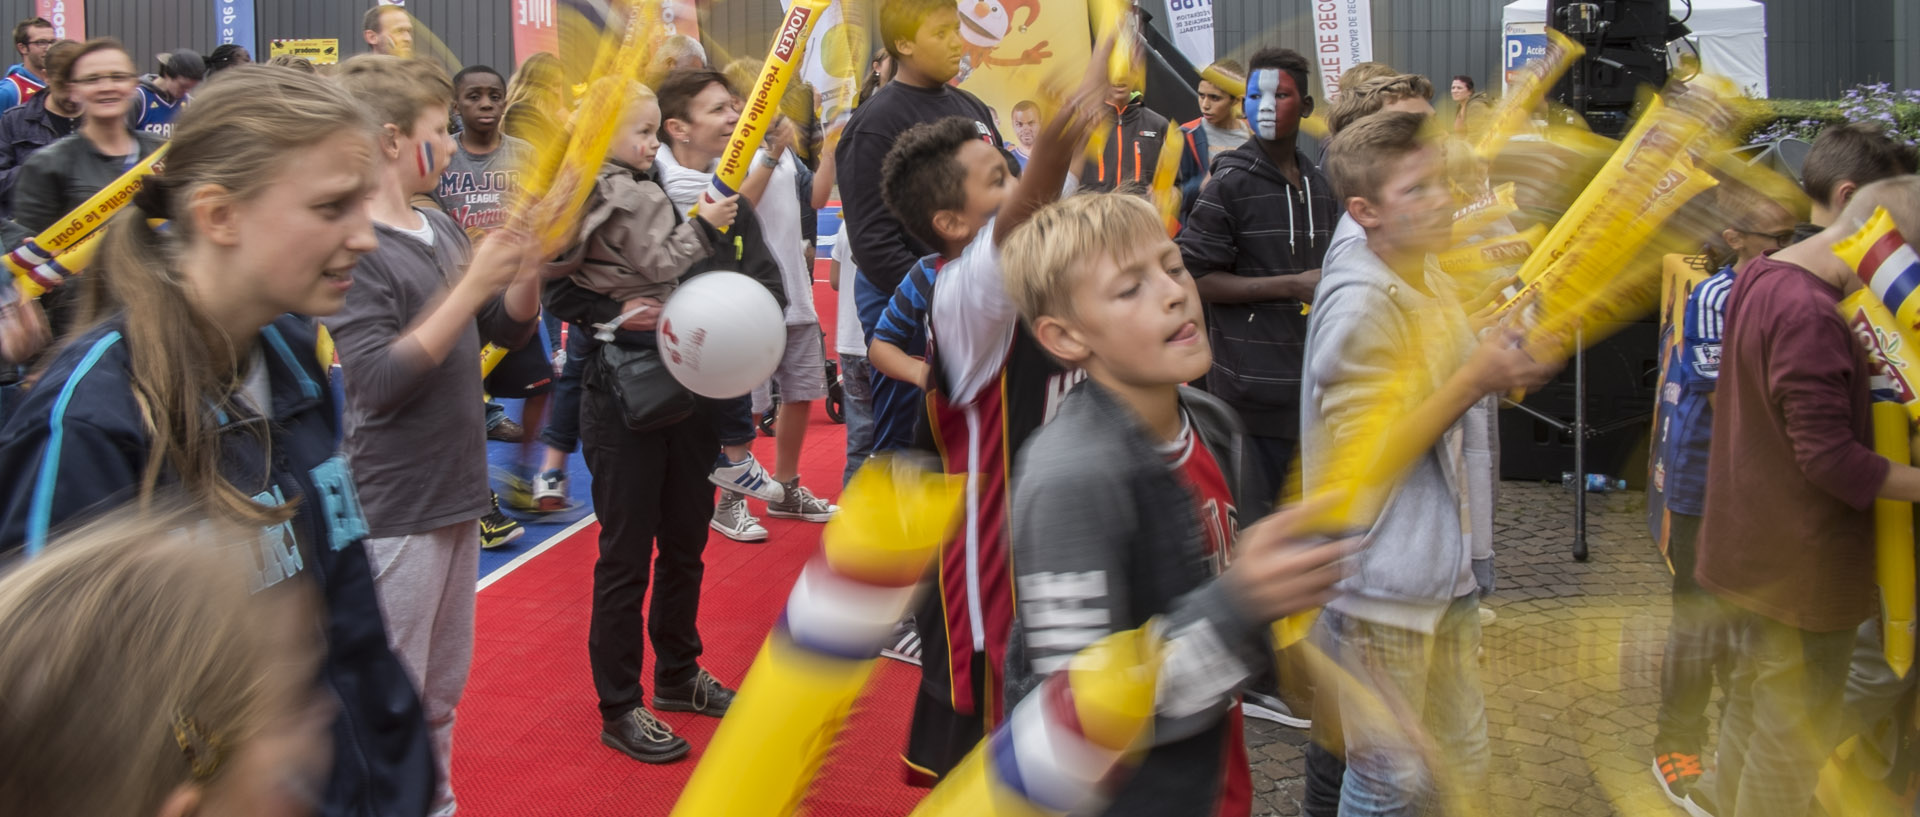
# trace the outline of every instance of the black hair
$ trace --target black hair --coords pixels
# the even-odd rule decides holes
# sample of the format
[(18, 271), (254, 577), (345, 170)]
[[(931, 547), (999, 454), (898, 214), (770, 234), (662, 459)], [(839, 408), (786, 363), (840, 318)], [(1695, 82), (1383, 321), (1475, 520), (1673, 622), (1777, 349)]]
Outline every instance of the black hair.
[(1472, 77), (1467, 75), (1453, 75), (1452, 80), (1463, 83), (1471, 94), (1476, 90), (1476, 84)]
[(933, 224), (933, 215), (942, 210), (965, 210), (967, 194), (966, 182), (967, 170), (956, 158), (959, 152), (967, 143), (981, 139), (976, 123), (968, 117), (954, 116), (914, 126), (902, 133), (884, 159), (881, 182), (883, 200), (909, 234), (937, 250), (944, 250), (945, 242)]
[(1311, 70), (1309, 62), (1297, 52), (1292, 49), (1265, 47), (1251, 56), (1248, 65), (1249, 80), (1252, 73), (1266, 69), (1278, 69), (1284, 71), (1293, 77), (1298, 92), (1303, 96), (1311, 95), (1308, 82)]
[(956, 10), (955, 4), (949, 0), (888, 0), (880, 5), (880, 30), (883, 48), (898, 62), (901, 58), (895, 46), (898, 41), (914, 39), (927, 18), (943, 10), (949, 11)]
[(693, 98), (714, 84), (719, 84), (731, 94), (737, 93), (725, 74), (712, 69), (683, 69), (670, 72), (655, 90), (661, 114), (660, 138), (662, 143), (670, 142), (665, 123), (671, 119), (690, 121), (690, 109)]
[(506, 77), (492, 67), (485, 65), (472, 65), (461, 69), (452, 78), (453, 85), (457, 92), (466, 77), (477, 74), (488, 74), (500, 79), (503, 89), (506, 84)]
[(205, 61), (207, 74), (212, 74), (234, 66), (251, 62), (251, 56), (245, 47), (234, 43), (227, 43), (215, 47), (207, 56)]
[(178, 78), (199, 81), (205, 78), (207, 71), (207, 63), (198, 52), (188, 49), (180, 49), (164, 56), (158, 63), (157, 74), (163, 78)]

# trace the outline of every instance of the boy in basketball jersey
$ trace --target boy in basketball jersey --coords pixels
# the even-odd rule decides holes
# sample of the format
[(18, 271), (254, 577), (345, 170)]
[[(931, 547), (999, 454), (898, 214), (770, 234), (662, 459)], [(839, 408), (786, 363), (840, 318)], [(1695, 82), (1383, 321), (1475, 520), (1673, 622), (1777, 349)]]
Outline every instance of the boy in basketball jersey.
[(922, 678), (905, 756), (909, 784), (932, 786), (1002, 718), (1005, 651), (1010, 638), (1013, 603), (1007, 548), (1007, 467), (1018, 444), (1045, 420), (1050, 395), (1063, 394), (1080, 375), (1062, 369), (1017, 332), (1018, 317), (1003, 287), (997, 242), (1058, 194), (1103, 105), (1110, 39), (1098, 49), (1077, 92), (1043, 129), (1025, 173), (1009, 193), (1005, 160), (994, 142), (981, 138), (956, 144), (943, 159), (918, 163), (886, 162), (893, 176), (882, 181), (889, 205), (910, 233), (939, 239), (939, 252), (918, 262), (937, 273), (926, 319), (927, 419), (916, 446), (939, 451), (947, 473), (968, 474), (966, 526), (944, 548), (936, 568), (936, 592), (928, 593), (915, 616), (922, 640)]

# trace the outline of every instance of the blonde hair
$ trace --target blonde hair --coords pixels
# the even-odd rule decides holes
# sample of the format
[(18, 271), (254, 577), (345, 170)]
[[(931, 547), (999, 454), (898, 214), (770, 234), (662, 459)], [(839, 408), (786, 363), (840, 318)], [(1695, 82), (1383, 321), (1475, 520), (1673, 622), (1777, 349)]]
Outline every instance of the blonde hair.
[(1072, 317), (1071, 300), (1074, 287), (1089, 265), (1102, 258), (1111, 258), (1148, 238), (1163, 239), (1166, 231), (1159, 216), (1145, 199), (1122, 193), (1085, 193), (1048, 205), (1015, 230), (1000, 247), (1006, 289), (1022, 317), (1029, 325), (1043, 316)]
[(372, 113), (377, 125), (393, 125), (404, 134), (409, 133), (421, 116), (431, 109), (449, 110), (454, 101), (454, 87), (444, 69), (431, 61), (374, 54), (362, 54), (344, 62), (333, 80)]
[(81, 529), (0, 580), (0, 802), (18, 814), (154, 814), (177, 786), (219, 785), (239, 750), (275, 719), (294, 712), (314, 676), (288, 657), (317, 658), (317, 643), (286, 639), (290, 615), (318, 615), (306, 586), (297, 584), (299, 610), (262, 609), (289, 599), (279, 588), (257, 597), (249, 593), (250, 548), (258, 548), (259, 530), (206, 524), (178, 515), (140, 520), (122, 516)]
[(1360, 119), (1378, 112), (1388, 105), (1407, 99), (1430, 99), (1434, 92), (1431, 82), (1424, 76), (1412, 74), (1394, 74), (1373, 78), (1357, 84), (1349, 90), (1343, 83), (1341, 95), (1334, 105), (1329, 121), (1330, 132), (1336, 134)]
[[(138, 495), (143, 504), (150, 503), (163, 473), (171, 473), (190, 498), (226, 518), (257, 524), (275, 523), (291, 515), (291, 507), (263, 506), (250, 499), (261, 487), (234, 486), (220, 473), (221, 429), (215, 409), (236, 413), (232, 401), (241, 379), (242, 362), (235, 357), (233, 342), (189, 300), (176, 262), (195, 231), (186, 203), (195, 190), (210, 184), (224, 189), (237, 201), (251, 200), (276, 181), (289, 155), (343, 133), (372, 133), (363, 108), (322, 79), (285, 69), (250, 65), (236, 67), (198, 94), (174, 126), (164, 173), (148, 178), (145, 187), (106, 228), (103, 270), (80, 278), (90, 288), (88, 314), (101, 311), (98, 286), (123, 312), (133, 391), (151, 439)], [(171, 227), (163, 235), (148, 225), (148, 218), (171, 218)], [(263, 450), (269, 443), (264, 425), (249, 424)]]
[(1368, 81), (1383, 77), (1397, 76), (1399, 72), (1386, 62), (1369, 61), (1357, 64), (1341, 74), (1337, 87), (1343, 97), (1351, 90)]

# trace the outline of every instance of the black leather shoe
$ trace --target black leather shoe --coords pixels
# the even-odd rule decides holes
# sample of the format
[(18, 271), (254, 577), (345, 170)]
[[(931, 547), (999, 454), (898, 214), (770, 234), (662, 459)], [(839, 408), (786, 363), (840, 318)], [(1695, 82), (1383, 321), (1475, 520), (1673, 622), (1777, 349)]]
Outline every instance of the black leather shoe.
[(694, 678), (686, 683), (670, 687), (657, 686), (652, 702), (654, 707), (663, 711), (687, 712), (719, 718), (726, 714), (735, 696), (734, 692), (724, 686), (702, 668)]
[(644, 708), (636, 707), (618, 720), (604, 724), (601, 740), (606, 745), (644, 763), (663, 764), (678, 760), (689, 753), (690, 745), (686, 740), (673, 734), (669, 727)]

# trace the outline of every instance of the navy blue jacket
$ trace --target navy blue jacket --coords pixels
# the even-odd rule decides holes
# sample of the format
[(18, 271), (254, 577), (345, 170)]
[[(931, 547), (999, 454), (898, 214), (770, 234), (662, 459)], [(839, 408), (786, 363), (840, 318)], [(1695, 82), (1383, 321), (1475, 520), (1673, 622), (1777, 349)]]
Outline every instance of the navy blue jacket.
[[(345, 457), (338, 450), (340, 429), (328, 376), (316, 355), (316, 331), (309, 320), (287, 315), (263, 328), (261, 341), (272, 403), (269, 450), (263, 450), (253, 433), (258, 417), (228, 416), (222, 435), (223, 476), (264, 503), (294, 503), (295, 517), (262, 535), (257, 590), (290, 580), (313, 581), (325, 601), (327, 652), (321, 675), (340, 706), (333, 730), (335, 758), (322, 812), (329, 817), (415, 817), (426, 814), (436, 787), (433, 759), (420, 703), (399, 661), (390, 651), (362, 540), (367, 531)], [(0, 472), (11, 477), (0, 493), (0, 560), (13, 561), (44, 546), (49, 535), (86, 522), (135, 497), (150, 442), (130, 384), (130, 355), (117, 318), (82, 335), (62, 351), (0, 430)]]

